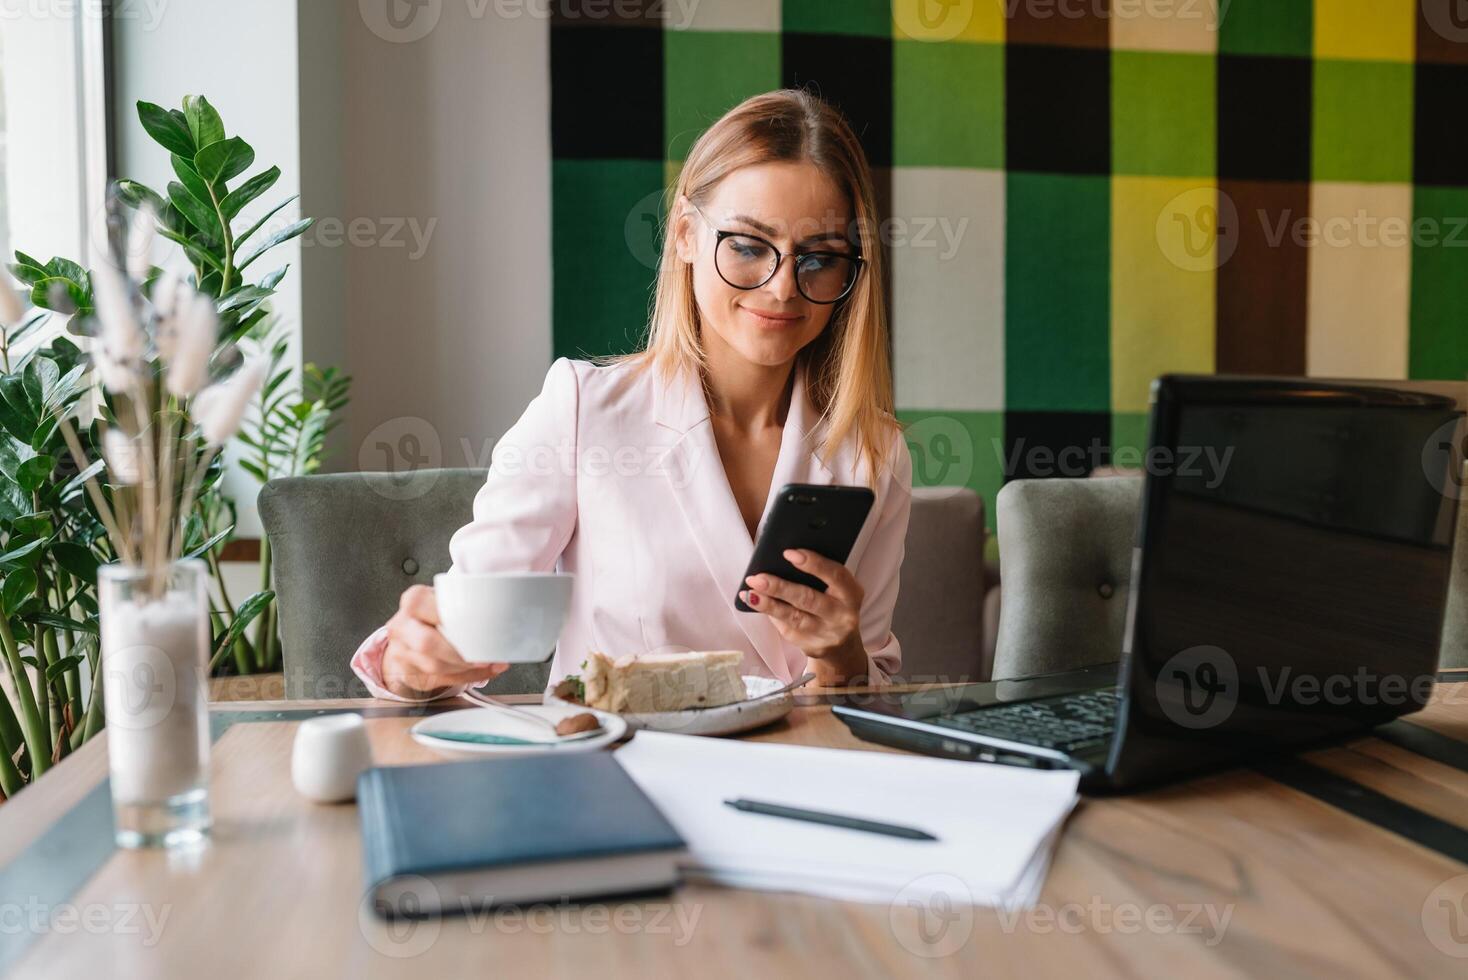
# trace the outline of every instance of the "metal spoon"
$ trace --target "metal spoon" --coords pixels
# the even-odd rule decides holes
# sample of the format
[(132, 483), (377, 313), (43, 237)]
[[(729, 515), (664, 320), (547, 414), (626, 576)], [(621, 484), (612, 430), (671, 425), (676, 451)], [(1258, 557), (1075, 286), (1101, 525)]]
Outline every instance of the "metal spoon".
[(787, 692), (792, 691), (804, 686), (815, 679), (815, 673), (807, 673), (803, 675), (775, 690), (749, 700), (760, 700), (777, 696)]
[(527, 711), (471, 689), (464, 692), (464, 696), (479, 705), (509, 713), (534, 723), (548, 730), (557, 741), (569, 741), (601, 735), (604, 730), (599, 723), (597, 728), (584, 732), (580, 732), (569, 735), (562, 735), (556, 731), (556, 723), (535, 713)]

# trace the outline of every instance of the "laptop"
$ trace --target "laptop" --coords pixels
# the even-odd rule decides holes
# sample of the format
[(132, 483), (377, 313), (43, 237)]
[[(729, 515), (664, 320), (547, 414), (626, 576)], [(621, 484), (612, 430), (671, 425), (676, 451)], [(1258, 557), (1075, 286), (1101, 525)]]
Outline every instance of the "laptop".
[(1123, 791), (1170, 781), (1274, 753), (1327, 744), (1420, 709), (1430, 698), (1437, 671), (1462, 473), (1468, 384), (1165, 376), (1153, 384), (1147, 469), (1133, 557), (1125, 632), (1117, 662), (1060, 674), (904, 694), (846, 695), (832, 710), (860, 738), (933, 755), (1018, 766), (1078, 769), (1086, 792)]

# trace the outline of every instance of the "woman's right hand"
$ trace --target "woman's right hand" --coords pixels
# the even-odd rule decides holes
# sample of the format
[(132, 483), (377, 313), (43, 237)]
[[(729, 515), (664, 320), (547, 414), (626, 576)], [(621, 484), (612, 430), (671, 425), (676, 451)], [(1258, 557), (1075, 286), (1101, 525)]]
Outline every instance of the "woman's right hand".
[(383, 679), (386, 687), (395, 694), (409, 699), (422, 700), (434, 697), (453, 687), (479, 685), (508, 670), (509, 664), (473, 664), (466, 662), (438, 629), (439, 621), (435, 592), (425, 585), (413, 585), (402, 594), (399, 611), (387, 622), (387, 643), (382, 662)]

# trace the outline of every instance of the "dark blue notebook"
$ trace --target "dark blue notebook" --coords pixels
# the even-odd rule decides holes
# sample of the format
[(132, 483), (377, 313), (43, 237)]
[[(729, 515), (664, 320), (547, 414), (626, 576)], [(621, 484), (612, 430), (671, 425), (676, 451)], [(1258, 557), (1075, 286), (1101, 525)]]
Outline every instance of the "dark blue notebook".
[(577, 899), (667, 889), (676, 883), (676, 860), (686, 848), (682, 838), (607, 751), (370, 769), (360, 776), (357, 789), (364, 858), (364, 883), (378, 913), (388, 917), (461, 913), (497, 905)]

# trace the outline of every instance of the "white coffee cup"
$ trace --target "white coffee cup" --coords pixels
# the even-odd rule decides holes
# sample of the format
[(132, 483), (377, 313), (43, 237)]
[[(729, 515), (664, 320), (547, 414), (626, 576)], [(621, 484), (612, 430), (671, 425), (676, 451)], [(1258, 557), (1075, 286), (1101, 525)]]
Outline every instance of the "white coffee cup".
[(370, 745), (362, 715), (354, 713), (339, 713), (307, 719), (299, 725), (293, 745), (291, 770), (293, 784), (299, 793), (317, 802), (332, 803), (349, 801), (355, 797), (357, 777), (373, 764)]
[(562, 573), (449, 573), (435, 575), (434, 584), (442, 634), (467, 662), (479, 663), (538, 663), (550, 658), (568, 612), (574, 575)]

